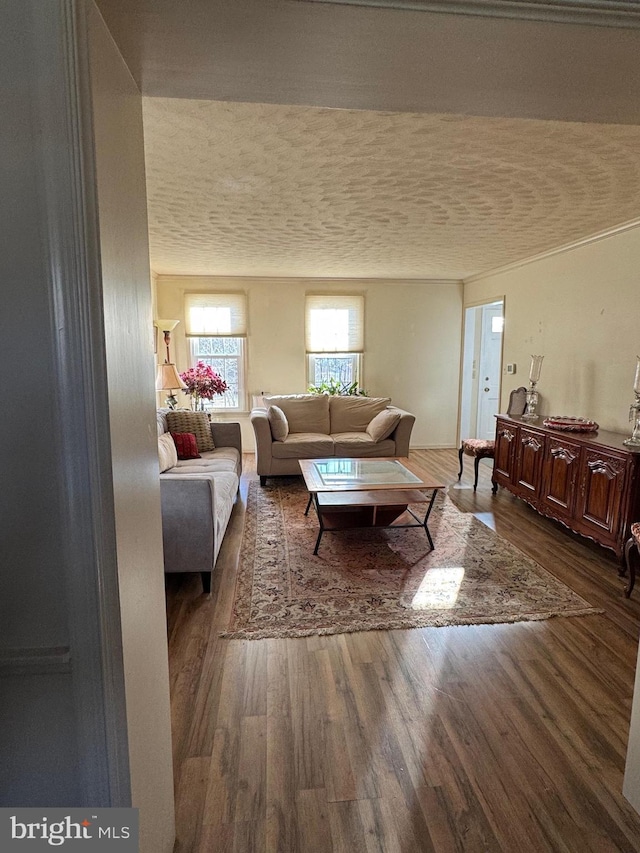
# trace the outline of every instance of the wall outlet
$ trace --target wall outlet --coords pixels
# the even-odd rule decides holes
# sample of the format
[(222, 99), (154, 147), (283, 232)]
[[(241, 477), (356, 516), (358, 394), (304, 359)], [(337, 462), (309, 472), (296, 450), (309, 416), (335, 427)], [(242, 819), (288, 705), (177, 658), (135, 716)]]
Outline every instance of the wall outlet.
[(514, 363), (508, 363), (506, 366), (506, 373), (509, 375), (514, 375), (516, 372), (516, 364)]

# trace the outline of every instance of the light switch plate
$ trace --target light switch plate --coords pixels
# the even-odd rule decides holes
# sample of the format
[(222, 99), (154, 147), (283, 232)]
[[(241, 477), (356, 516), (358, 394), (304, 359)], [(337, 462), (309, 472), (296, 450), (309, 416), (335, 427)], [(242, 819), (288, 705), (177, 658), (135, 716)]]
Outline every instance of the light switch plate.
[(516, 364), (514, 363), (508, 363), (506, 366), (506, 372), (508, 375), (512, 375), (516, 373)]

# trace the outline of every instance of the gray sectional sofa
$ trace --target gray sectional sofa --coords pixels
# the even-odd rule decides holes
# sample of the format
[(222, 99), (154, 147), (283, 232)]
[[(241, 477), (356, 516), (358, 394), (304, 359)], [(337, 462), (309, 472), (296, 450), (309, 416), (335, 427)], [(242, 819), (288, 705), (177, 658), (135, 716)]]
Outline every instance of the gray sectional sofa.
[(210, 593), (211, 577), (237, 494), (242, 466), (242, 449), (239, 423), (213, 422), (209, 425), (216, 449), (201, 452), (201, 458), (180, 460), (174, 459), (175, 464), (168, 468), (166, 459), (159, 446), (167, 442), (160, 437), (168, 433), (167, 410), (158, 410), (158, 425), (162, 521), (165, 572), (201, 572), (204, 592)]
[(300, 474), (298, 460), (333, 457), (364, 457), (407, 456), (415, 416), (390, 404), (390, 398), (300, 394), (265, 397), (265, 407), (252, 409), (251, 416), (256, 442), (256, 466), (261, 484), (265, 485), (269, 476)]

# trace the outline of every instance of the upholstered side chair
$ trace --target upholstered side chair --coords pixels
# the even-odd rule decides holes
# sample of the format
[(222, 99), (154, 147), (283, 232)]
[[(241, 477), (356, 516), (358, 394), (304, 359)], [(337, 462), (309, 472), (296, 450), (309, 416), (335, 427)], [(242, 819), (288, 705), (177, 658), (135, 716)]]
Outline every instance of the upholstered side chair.
[[(479, 463), (482, 458), (495, 458), (495, 440), (476, 439), (464, 439), (459, 450), (459, 458), (460, 466), (458, 480), (460, 480), (463, 472), (463, 456), (467, 455), (474, 458), (474, 468), (475, 472), (474, 487), (474, 492), (476, 492), (479, 474)], [(524, 413), (526, 406), (526, 395), (527, 389), (523, 386), (511, 391), (507, 412), (508, 415), (519, 416)]]

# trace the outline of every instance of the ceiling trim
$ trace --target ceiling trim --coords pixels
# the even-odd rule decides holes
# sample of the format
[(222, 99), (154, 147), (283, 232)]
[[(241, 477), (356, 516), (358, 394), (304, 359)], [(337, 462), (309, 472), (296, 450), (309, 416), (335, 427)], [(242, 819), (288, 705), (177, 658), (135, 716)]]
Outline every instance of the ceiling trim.
[(571, 251), (629, 231), (640, 227), (640, 217), (596, 233), (563, 245), (485, 272), (477, 273), (462, 280), (464, 285), (477, 282), (494, 276), (508, 272), (541, 260)]
[(313, 284), (348, 284), (361, 285), (368, 282), (372, 284), (410, 285), (422, 284), (426, 285), (449, 286), (463, 284), (463, 279), (402, 277), (395, 278), (366, 276), (360, 277), (337, 277), (275, 276), (200, 274), (156, 273), (158, 281), (163, 280), (213, 280), (223, 282), (231, 281), (260, 283), (297, 281), (304, 282), (313, 282)]
[(296, 2), (313, 3), (327, 3), (339, 5), (375, 7), (392, 9), (494, 17), (613, 27), (640, 28), (640, 13), (637, 2), (618, 2), (614, 0), (554, 0), (548, 3), (541, 0), (480, 0), (296, 0)]

